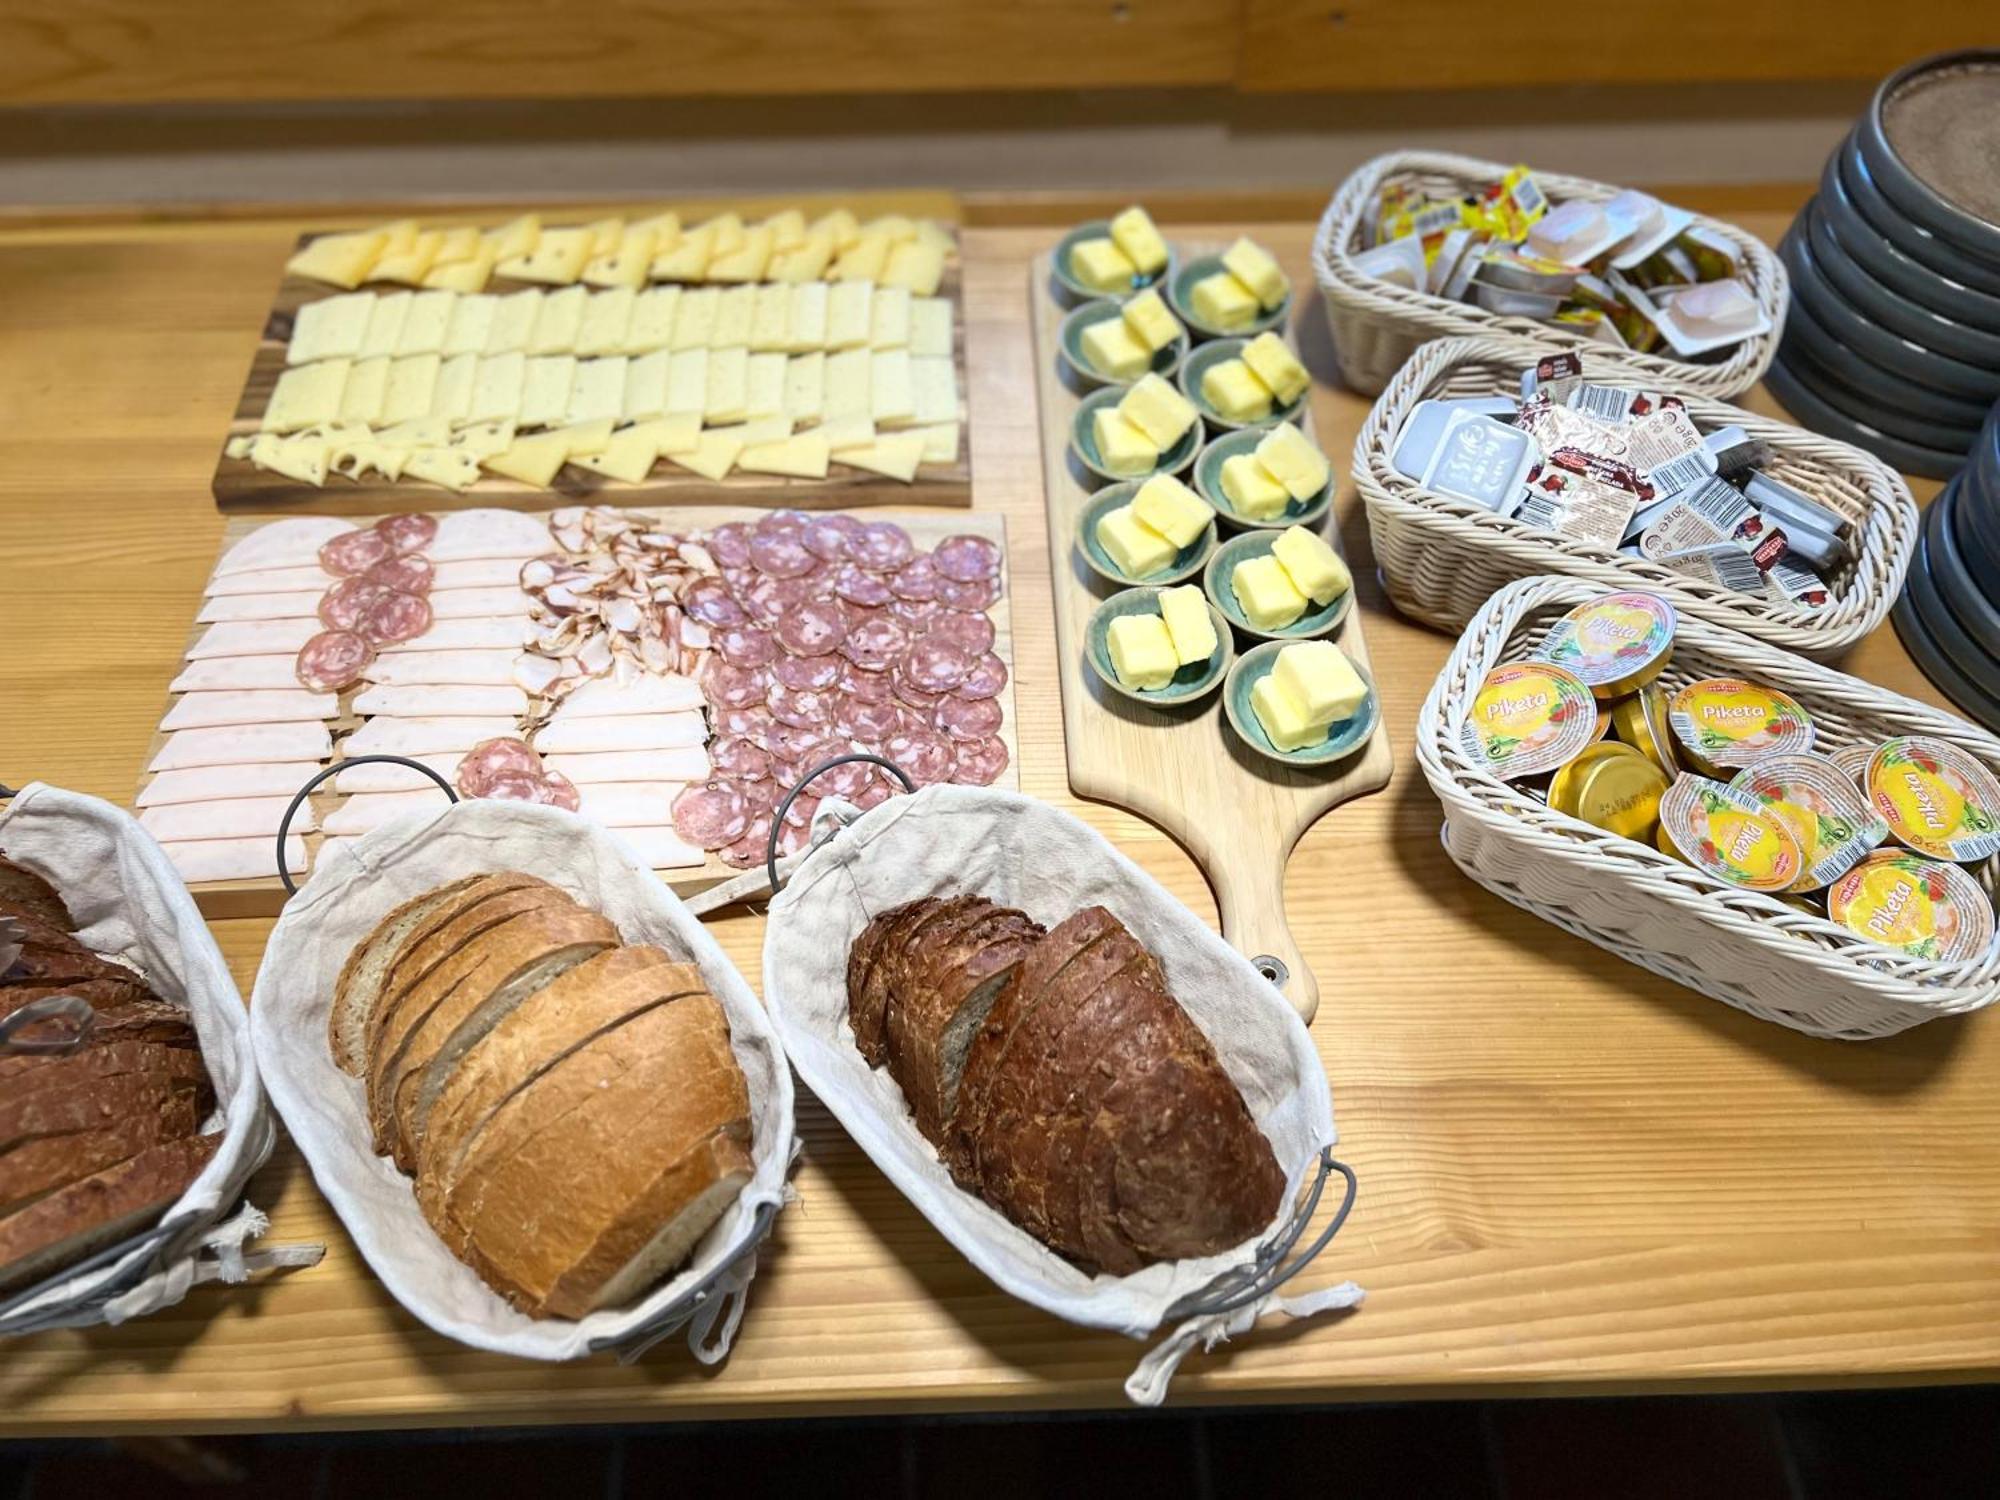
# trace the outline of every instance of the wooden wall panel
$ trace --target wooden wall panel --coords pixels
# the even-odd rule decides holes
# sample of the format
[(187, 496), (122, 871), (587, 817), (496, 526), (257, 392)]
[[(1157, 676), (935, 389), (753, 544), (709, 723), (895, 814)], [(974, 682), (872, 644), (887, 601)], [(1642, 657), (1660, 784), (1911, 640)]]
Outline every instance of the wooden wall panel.
[(1227, 84), (1237, 55), (1239, 0), (567, 0), (351, 0), (7, 0), (0, 8), (0, 100), (9, 105), (274, 100), (529, 98), (862, 93)]
[[(1673, 83), (1876, 78), (1917, 57), (1946, 49), (2000, 43), (2000, 21), (1990, 0), (1681, 0), (1673, 5), (1599, 4), (1563, 15), (1484, 0), (1243, 0), (1243, 45), (1237, 86), (1249, 92), (1402, 90), (1585, 83)], [(1560, 117), (1560, 97), (1550, 99), (1550, 118)]]

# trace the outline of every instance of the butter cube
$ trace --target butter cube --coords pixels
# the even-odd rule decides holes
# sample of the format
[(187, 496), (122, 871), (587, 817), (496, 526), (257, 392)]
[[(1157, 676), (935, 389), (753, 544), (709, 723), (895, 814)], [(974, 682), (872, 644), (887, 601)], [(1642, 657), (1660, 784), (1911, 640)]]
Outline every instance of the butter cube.
[(1225, 269), (1196, 281), (1189, 294), (1192, 314), (1207, 327), (1225, 331), (1246, 327), (1255, 320), (1258, 310), (1257, 297), (1245, 284)]
[(1254, 338), (1243, 352), (1242, 360), (1272, 392), (1280, 403), (1288, 405), (1297, 400), (1310, 386), (1310, 374), (1276, 332), (1268, 330)]
[(1212, 507), (1182, 481), (1170, 475), (1158, 475), (1146, 481), (1135, 494), (1132, 504), (1135, 513), (1142, 522), (1164, 536), (1178, 549), (1193, 543), (1206, 529), (1215, 514)]
[(1316, 495), (1328, 483), (1330, 466), (1325, 456), (1291, 422), (1283, 422), (1270, 431), (1254, 450), (1259, 463), (1285, 487), (1294, 499), (1305, 501)]
[(1199, 413), (1190, 401), (1158, 374), (1148, 374), (1136, 383), (1118, 403), (1118, 411), (1142, 431), (1161, 451), (1171, 447), (1199, 420)]
[(1100, 374), (1117, 381), (1132, 381), (1144, 374), (1151, 364), (1152, 352), (1132, 334), (1127, 325), (1119, 318), (1108, 318), (1085, 327), (1078, 340), (1082, 354), (1090, 366)]
[(1150, 288), (1122, 305), (1122, 317), (1126, 327), (1137, 340), (1149, 350), (1156, 352), (1174, 343), (1181, 333), (1181, 326), (1157, 288)]
[(1151, 276), (1165, 267), (1168, 259), (1168, 247), (1144, 207), (1134, 205), (1121, 212), (1110, 221), (1110, 234), (1113, 241), (1142, 275)]
[(1281, 563), (1297, 588), (1318, 606), (1326, 605), (1353, 587), (1351, 575), (1344, 561), (1326, 539), (1302, 526), (1292, 526), (1280, 533), (1273, 541), (1272, 553)]
[(1108, 472), (1119, 475), (1135, 475), (1149, 472), (1159, 463), (1159, 450), (1143, 432), (1115, 409), (1104, 407), (1094, 413), (1094, 434), (1100, 464)]
[(1122, 293), (1130, 290), (1138, 270), (1130, 259), (1110, 238), (1091, 238), (1074, 243), (1069, 254), (1069, 267), (1072, 277), (1087, 287), (1104, 293)]
[(1238, 454), (1224, 460), (1220, 480), (1223, 495), (1233, 509), (1244, 517), (1255, 520), (1269, 520), (1279, 515), (1291, 501), (1289, 491), (1259, 463), (1252, 454)]
[(1257, 630), (1274, 631), (1292, 624), (1304, 614), (1307, 602), (1275, 556), (1251, 557), (1236, 565), (1230, 574), (1230, 585), (1246, 620)]
[(1118, 617), (1110, 622), (1107, 633), (1107, 653), (1120, 684), (1135, 690), (1156, 690), (1170, 685), (1180, 663), (1167, 626), (1160, 615), (1132, 614)]
[(1274, 748), (1280, 751), (1292, 751), (1322, 744), (1327, 736), (1326, 726), (1312, 724), (1307, 719), (1303, 707), (1278, 683), (1274, 672), (1258, 680), (1252, 687), (1251, 702), (1253, 712)]
[(1289, 291), (1288, 279), (1269, 252), (1247, 238), (1239, 238), (1222, 255), (1223, 264), (1257, 299), (1262, 308), (1268, 311), (1278, 306)]
[(1178, 664), (1185, 665), (1207, 662), (1216, 651), (1218, 642), (1213, 620), (1201, 588), (1193, 584), (1162, 590), (1160, 597), (1162, 616), (1172, 640)]
[(1308, 723), (1321, 726), (1350, 719), (1362, 706), (1367, 696), (1367, 687), (1340, 647), (1331, 641), (1317, 640), (1288, 644), (1278, 652), (1270, 678), (1286, 696), (1301, 707)]
[(1226, 420), (1242, 423), (1256, 422), (1268, 417), (1272, 408), (1272, 392), (1243, 359), (1235, 358), (1216, 362), (1202, 373), (1201, 394), (1216, 413)]
[(1177, 553), (1173, 543), (1139, 519), (1131, 504), (1107, 512), (1099, 519), (1096, 529), (1097, 541), (1119, 570), (1128, 578), (1141, 579), (1164, 569), (1174, 561)]

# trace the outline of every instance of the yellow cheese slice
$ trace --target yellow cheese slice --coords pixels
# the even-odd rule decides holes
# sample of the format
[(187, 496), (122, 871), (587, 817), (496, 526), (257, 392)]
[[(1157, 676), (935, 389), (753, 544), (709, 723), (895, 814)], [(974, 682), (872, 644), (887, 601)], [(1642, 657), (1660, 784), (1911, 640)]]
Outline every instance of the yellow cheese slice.
[(671, 354), (662, 348), (649, 354), (630, 359), (626, 374), (620, 414), (627, 421), (638, 422), (660, 417), (666, 410)]
[(572, 380), (566, 412), (566, 422), (572, 425), (621, 418), (629, 361), (624, 355), (578, 361)]
[(397, 292), (377, 297), (370, 310), (370, 318), (356, 357), (369, 358), (394, 355), (399, 342), (402, 324), (415, 295), (411, 292)]
[(880, 282), (892, 246), (887, 235), (878, 230), (863, 232), (837, 259), (831, 273), (834, 280)]
[(372, 426), (380, 424), (383, 404), (391, 361), (385, 356), (353, 362), (342, 390), (338, 415), (339, 421)]
[(668, 415), (635, 425), (635, 429), (643, 429), (654, 443), (656, 454), (673, 456), (694, 451), (702, 437), (703, 432), (698, 415), (688, 413)]
[(532, 251), (500, 260), (496, 267), (498, 274), (512, 279), (546, 284), (569, 285), (577, 280), (592, 251), (592, 231), (587, 228), (544, 229)]
[(860, 227), (855, 215), (847, 208), (837, 208), (823, 215), (808, 226), (808, 236), (823, 233), (830, 238), (836, 252), (843, 252), (860, 237)]
[(577, 459), (601, 454), (609, 446), (616, 427), (611, 419), (606, 418), (567, 425), (550, 435), (564, 438), (566, 458)]
[(803, 241), (792, 249), (774, 251), (766, 273), (771, 280), (796, 284), (816, 283), (824, 276), (837, 251), (831, 235), (823, 231), (814, 231)]
[(471, 454), (477, 460), (503, 452), (514, 443), (516, 427), (512, 419), (479, 423), (463, 427), (453, 434), (449, 446)]
[(918, 232), (915, 221), (905, 215), (890, 214), (881, 216), (863, 225), (862, 232), (864, 236), (871, 233), (879, 234), (885, 237), (892, 246), (916, 239)]
[(760, 281), (764, 277), (773, 253), (773, 236), (768, 226), (760, 225), (745, 232), (741, 245), (732, 251), (716, 254), (710, 261), (706, 271), (707, 280), (735, 283)]
[(654, 279), (681, 282), (697, 282), (702, 279), (713, 252), (714, 232), (711, 226), (705, 224), (685, 231), (670, 250), (656, 253), (649, 273)]
[(950, 466), (958, 459), (960, 423), (954, 421), (907, 429), (903, 435), (922, 436), (925, 440), (924, 463)]
[(348, 359), (335, 359), (287, 369), (279, 376), (259, 426), (266, 432), (289, 433), (335, 421), (339, 417), (342, 392), (352, 366)]
[(596, 253), (585, 267), (581, 277), (586, 283), (606, 287), (636, 288), (646, 283), (654, 253), (656, 238), (650, 229), (628, 227), (615, 249)]
[(448, 447), (452, 433), (448, 422), (427, 415), (410, 419), (382, 429), (375, 433), (374, 440), (384, 447), (411, 451), (419, 447)]
[(371, 280), (396, 282), (408, 285), (416, 285), (433, 264), (444, 237), (441, 230), (419, 232), (407, 246), (397, 250), (385, 250), (370, 270)]
[(866, 447), (843, 450), (837, 454), (837, 461), (909, 483), (913, 481), (924, 457), (925, 441), (920, 435), (902, 433), (883, 437)]
[(543, 355), (575, 353), (582, 322), (591, 294), (583, 286), (569, 286), (557, 292), (546, 294), (541, 303), (527, 345), (529, 355)]
[(403, 465), (403, 474), (438, 484), (456, 491), (463, 491), (480, 478), (480, 461), (472, 454), (450, 447), (430, 447), (414, 450)]
[(568, 440), (560, 431), (518, 438), (503, 452), (485, 457), (480, 464), (485, 469), (542, 490), (548, 487), (568, 457)]
[(322, 437), (301, 436), (285, 439), (273, 439), (258, 452), (253, 446), (252, 460), (264, 467), (299, 482), (320, 486), (324, 484), (328, 471), (328, 440)]
[(484, 241), (481, 231), (474, 225), (461, 225), (442, 229), (439, 246), (433, 260), (433, 268), (459, 263), (473, 258), (479, 254)]
[(793, 436), (777, 443), (746, 447), (737, 459), (737, 467), (746, 471), (804, 478), (824, 478), (827, 474), (830, 452), (825, 438), (816, 432)]
[(872, 421), (865, 418), (848, 418), (826, 423), (815, 429), (827, 441), (830, 451), (839, 456), (844, 450), (874, 446), (877, 440), (877, 433)]
[(356, 292), (311, 301), (302, 305), (294, 316), (293, 331), (286, 350), (286, 364), (302, 364), (325, 358), (358, 356), (376, 298), (374, 293)]
[(541, 232), (541, 223), (538, 215), (531, 213), (521, 216), (493, 231), (485, 237), (499, 259), (508, 260), (529, 255), (537, 248)]
[(356, 233), (322, 235), (314, 239), (287, 260), (286, 273), (350, 289), (357, 287), (365, 281), (384, 248), (385, 236), (378, 230)]
[(522, 291), (501, 296), (497, 300), (483, 352), (489, 356), (519, 351), (525, 352), (539, 316), (540, 306), (546, 294), (540, 288), (531, 288)]
[(447, 291), (426, 291), (413, 294), (399, 329), (395, 353), (404, 356), (441, 352), (456, 298), (454, 293)]
[(927, 297), (935, 294), (942, 280), (944, 265), (943, 255), (936, 247), (917, 242), (898, 244), (893, 250), (882, 274), (882, 283), (906, 289), (917, 295)]
[(615, 433), (607, 447), (600, 453), (575, 460), (580, 467), (629, 483), (639, 483), (649, 475), (657, 459), (657, 448), (651, 433), (640, 427), (630, 427)]
[(745, 446), (741, 437), (722, 431), (706, 431), (692, 450), (670, 456), (673, 462), (714, 482), (719, 482), (727, 476)]
[(806, 221), (802, 210), (794, 207), (768, 217), (764, 222), (764, 227), (770, 231), (774, 250), (788, 250), (802, 243), (807, 237)]

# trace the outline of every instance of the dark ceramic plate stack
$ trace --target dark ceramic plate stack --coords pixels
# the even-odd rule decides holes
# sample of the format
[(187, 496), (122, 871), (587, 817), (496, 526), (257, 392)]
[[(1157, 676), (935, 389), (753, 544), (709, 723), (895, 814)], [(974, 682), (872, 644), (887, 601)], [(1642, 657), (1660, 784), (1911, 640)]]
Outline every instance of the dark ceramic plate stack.
[(1965, 464), (1988, 411), (2000, 397), (2000, 49), (1947, 54), (1905, 67), (1880, 85), (1867, 113), (1825, 165), (1818, 195), (1800, 213), (1779, 248), (1792, 282), (1792, 299), (1780, 351), (1766, 378), (1771, 391), (1805, 427), (1859, 446), (1904, 472), (1947, 479)]
[(1928, 508), (1903, 593), (1891, 614), (1906, 649), (1934, 684), (1974, 720), (2000, 734), (2000, 405), (1995, 406), (1979, 433), (1964, 467)]

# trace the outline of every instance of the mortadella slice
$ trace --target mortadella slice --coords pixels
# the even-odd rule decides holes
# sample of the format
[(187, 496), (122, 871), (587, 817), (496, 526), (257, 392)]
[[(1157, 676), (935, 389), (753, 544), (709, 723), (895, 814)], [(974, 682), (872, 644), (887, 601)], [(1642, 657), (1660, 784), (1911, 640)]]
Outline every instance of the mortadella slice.
[[(277, 871), (272, 837), (264, 836), (247, 838), (228, 838), (162, 843), (162, 848), (186, 882), (192, 883), (237, 879), (276, 878)], [(295, 835), (285, 840), (286, 873), (296, 874), (305, 871), (307, 859), (304, 841)]]
[(301, 618), (265, 621), (231, 621), (212, 624), (184, 655), (191, 661), (242, 656), (262, 656), (296, 651), (326, 627), (315, 616)]
[(517, 651), (525, 644), (526, 617), (490, 616), (435, 619), (428, 630), (408, 641), (391, 643), (381, 648), (384, 654), (420, 651), (473, 650), (487, 649)]
[(346, 797), (324, 818), (323, 828), (328, 835), (353, 836), (363, 834), (409, 813), (436, 814), (446, 811), (452, 804), (434, 787), (427, 791), (405, 791), (366, 793)]
[[(435, 796), (442, 796), (435, 783), (418, 771), (402, 765), (378, 763), (354, 766), (340, 771), (330, 782), (334, 790), (347, 794), (428, 790)], [(457, 769), (462, 756), (456, 753), (405, 757), (435, 769), (450, 784), (455, 786)]]
[(567, 718), (559, 714), (535, 735), (535, 747), (545, 753), (588, 753), (618, 751), (642, 751), (702, 745), (706, 738), (706, 723), (701, 712), (648, 714), (609, 718)]
[(355, 529), (354, 523), (330, 517), (292, 517), (262, 526), (231, 548), (219, 561), (214, 572), (216, 577), (263, 569), (317, 565), (319, 548), (334, 537)]
[(608, 827), (654, 827), (670, 822), (672, 802), (687, 783), (655, 781), (643, 782), (590, 784), (580, 787), (580, 813)]
[[(139, 817), (140, 825), (162, 843), (253, 837), (275, 834), (292, 799), (288, 796), (242, 797), (219, 801), (183, 803), (145, 809)], [(305, 833), (315, 829), (315, 816), (309, 800), (301, 804), (290, 825), (290, 833)]]
[(343, 756), (351, 757), (369, 754), (415, 755), (466, 751), (486, 739), (513, 736), (516, 732), (515, 720), (509, 716), (476, 717), (380, 718), (370, 720), (343, 741)]
[(523, 513), (492, 508), (481, 508), (450, 513), (440, 517), (436, 533), (422, 551), (435, 564), (450, 562), (502, 558), (523, 560), (553, 550), (553, 540), (545, 523)]
[(566, 697), (554, 716), (556, 720), (659, 714), (702, 709), (703, 701), (699, 685), (690, 677), (647, 674), (622, 684), (609, 677), (588, 680), (575, 687)]
[(294, 761), (247, 765), (200, 767), (162, 772), (150, 778), (134, 800), (139, 808), (273, 796), (291, 797), (322, 767), (316, 762)]
[(325, 589), (321, 588), (309, 591), (218, 596), (208, 598), (196, 616), (196, 622), (204, 624), (222, 621), (261, 621), (308, 617), (315, 614)]
[(513, 668), (518, 652), (470, 650), (428, 651), (384, 653), (363, 671), (364, 679), (381, 686), (430, 685), (514, 686)]
[(517, 586), (511, 585), (506, 587), (434, 590), (428, 596), (434, 620), (442, 621), (462, 619), (502, 619), (517, 623), (517, 630), (525, 627), (533, 598)]
[(252, 690), (298, 689), (296, 652), (281, 655), (218, 657), (188, 663), (169, 685), (170, 692), (202, 692)]
[(613, 835), (632, 847), (650, 868), (657, 869), (697, 867), (706, 862), (707, 854), (683, 841), (670, 826), (626, 827), (617, 829)]
[(492, 715), (524, 716), (528, 707), (527, 695), (517, 687), (470, 685), (428, 685), (386, 686), (376, 685), (365, 689), (354, 698), (354, 712), (366, 715), (394, 717), (462, 717)]
[(545, 761), (546, 769), (561, 773), (580, 788), (588, 784), (663, 781), (699, 781), (707, 779), (710, 769), (708, 757), (700, 746), (587, 754), (549, 755)]
[(208, 598), (315, 591), (323, 591), (336, 580), (316, 562), (306, 566), (260, 569), (212, 577), (203, 593)]
[(334, 717), (338, 712), (338, 697), (334, 694), (315, 694), (296, 687), (289, 689), (242, 691), (201, 691), (184, 694), (169, 710), (159, 726), (164, 732), (229, 725), (277, 724)]
[[(440, 590), (452, 590), (507, 586), (518, 587), (523, 559), (510, 556), (444, 562), (436, 567), (432, 588)], [(545, 550), (550, 543), (545, 537)]]
[(146, 769), (153, 772), (204, 766), (246, 765), (274, 762), (322, 761), (331, 754), (331, 735), (325, 723), (316, 721), (182, 730), (169, 735)]

